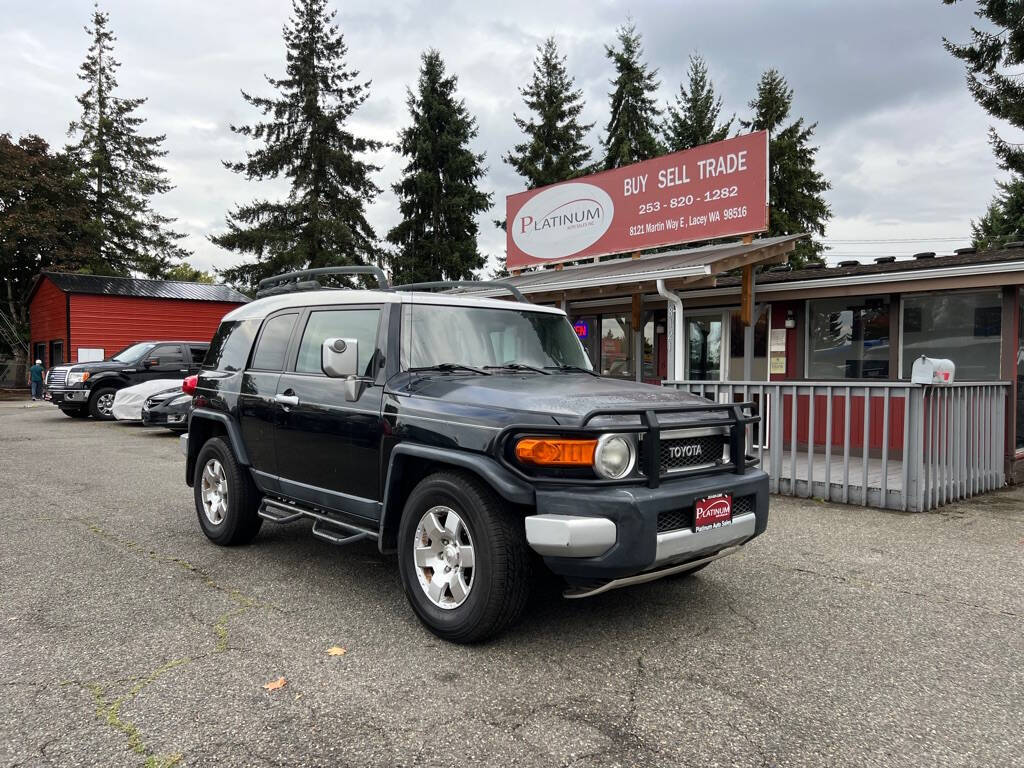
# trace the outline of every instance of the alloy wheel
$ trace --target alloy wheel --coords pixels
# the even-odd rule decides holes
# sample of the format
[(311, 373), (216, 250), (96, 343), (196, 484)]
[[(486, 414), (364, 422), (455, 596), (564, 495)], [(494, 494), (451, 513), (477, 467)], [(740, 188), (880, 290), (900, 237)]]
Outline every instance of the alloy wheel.
[(456, 608), (464, 603), (472, 589), (475, 566), (475, 551), (468, 527), (458, 513), (450, 507), (441, 505), (430, 508), (420, 519), (413, 542), (413, 555), (417, 577), (421, 588), (433, 605), (448, 610)]
[(223, 466), (220, 461), (212, 457), (206, 464), (202, 473), (201, 488), (201, 494), (204, 514), (209, 522), (213, 525), (218, 525), (222, 523), (228, 508), (228, 496), (227, 479)]

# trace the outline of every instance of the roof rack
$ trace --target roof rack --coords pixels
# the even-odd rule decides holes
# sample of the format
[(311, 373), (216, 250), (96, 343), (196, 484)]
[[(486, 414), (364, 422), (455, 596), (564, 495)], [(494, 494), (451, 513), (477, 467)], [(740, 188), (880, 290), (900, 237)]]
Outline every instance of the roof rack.
[(390, 288), (386, 275), (381, 268), (373, 265), (354, 265), (316, 268), (291, 272), (274, 276), (261, 280), (255, 297), (259, 298), (297, 291), (314, 290), (321, 288), (321, 284), (316, 279), (306, 280), (302, 278), (314, 278), (318, 276), (367, 274), (375, 277), (380, 290), (386, 290)]
[(393, 286), (393, 290), (414, 291), (441, 288), (471, 287), (484, 288), (497, 288), (506, 290), (513, 295), (518, 302), (531, 303), (520, 291), (516, 286), (504, 281), (482, 281), (457, 280), (453, 281), (436, 281), (415, 283)]

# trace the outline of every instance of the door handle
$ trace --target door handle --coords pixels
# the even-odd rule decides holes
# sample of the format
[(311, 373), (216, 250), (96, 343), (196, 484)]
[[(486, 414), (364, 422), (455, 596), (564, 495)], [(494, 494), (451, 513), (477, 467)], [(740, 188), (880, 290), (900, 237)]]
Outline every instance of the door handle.
[(276, 394), (274, 397), (274, 401), (284, 406), (290, 406), (294, 407), (299, 405), (299, 399), (297, 395)]

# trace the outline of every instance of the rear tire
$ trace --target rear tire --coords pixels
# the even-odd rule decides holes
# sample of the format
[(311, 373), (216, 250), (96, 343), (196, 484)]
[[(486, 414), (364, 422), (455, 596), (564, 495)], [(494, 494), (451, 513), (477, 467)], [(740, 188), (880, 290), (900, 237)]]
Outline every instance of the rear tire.
[(505, 629), (520, 617), (528, 599), (530, 582), (530, 557), (522, 518), (509, 512), (489, 488), (471, 475), (458, 472), (440, 472), (423, 479), (408, 497), (399, 527), (398, 538), (399, 569), (407, 598), (418, 618), (434, 635), (453, 642), (468, 643), (481, 641)]
[(89, 415), (88, 409), (84, 408), (68, 409), (60, 408), (61, 412), (70, 417), (78, 419), (87, 418)]
[(90, 415), (99, 420), (113, 420), (114, 418), (112, 411), (113, 403), (117, 390), (112, 387), (100, 387), (93, 392), (89, 400), (88, 409)]
[(260, 495), (246, 468), (238, 464), (228, 443), (222, 438), (216, 437), (207, 441), (200, 450), (196, 461), (193, 479), (194, 499), (200, 525), (205, 535), (216, 544), (229, 546), (249, 543), (258, 534), (263, 520), (257, 513), (260, 500)]

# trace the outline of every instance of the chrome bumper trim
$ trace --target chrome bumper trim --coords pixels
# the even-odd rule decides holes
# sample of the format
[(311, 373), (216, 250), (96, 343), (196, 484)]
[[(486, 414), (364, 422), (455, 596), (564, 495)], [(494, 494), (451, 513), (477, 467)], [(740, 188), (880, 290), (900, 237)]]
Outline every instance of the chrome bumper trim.
[(736, 545), (722, 550), (712, 555), (675, 566), (655, 571), (649, 571), (629, 577), (613, 580), (594, 588), (576, 588), (565, 591), (562, 595), (568, 599), (577, 599), (597, 595), (618, 588), (640, 584), (656, 580), (692, 569), (709, 562), (731, 555), (740, 549), (742, 545)]
[(183, 455), (187, 457), (188, 453), (188, 440), (189, 436), (187, 432), (179, 436), (179, 446)]
[(525, 517), (526, 538), (532, 549), (542, 556), (573, 557), (590, 557), (602, 555), (616, 543), (617, 529), (613, 520), (601, 517), (588, 517), (552, 514), (543, 514)]
[(691, 529), (685, 529), (658, 534), (654, 567), (679, 559), (682, 556), (720, 549), (741, 543), (754, 535), (756, 524), (756, 514), (752, 512), (735, 517), (730, 524), (696, 533)]

